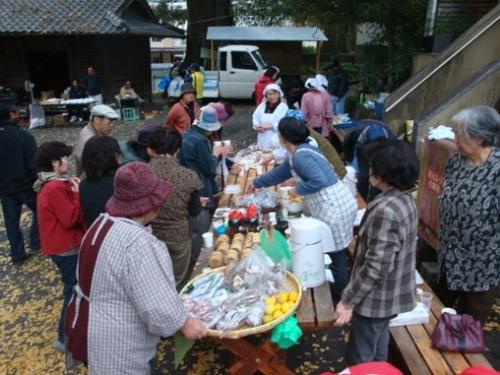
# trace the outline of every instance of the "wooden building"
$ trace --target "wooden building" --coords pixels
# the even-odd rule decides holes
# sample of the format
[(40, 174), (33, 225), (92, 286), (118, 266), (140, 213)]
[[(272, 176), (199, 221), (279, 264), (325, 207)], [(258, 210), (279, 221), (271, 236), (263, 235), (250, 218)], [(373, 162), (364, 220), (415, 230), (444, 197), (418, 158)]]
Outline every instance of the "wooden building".
[(150, 36), (184, 38), (183, 31), (172, 26), (159, 24), (148, 4), (145, 0), (72, 0), (58, 1), (36, 0), (0, 0), (0, 86), (7, 87), (22, 94), (24, 87), (24, 81), (28, 80), (35, 84), (35, 97), (38, 97), (41, 91), (53, 90), (58, 97), (73, 79), (83, 79), (86, 75), (87, 67), (93, 66), (104, 81), (104, 96), (106, 101), (111, 101), (125, 80), (130, 80), (137, 93), (147, 99), (151, 94)]

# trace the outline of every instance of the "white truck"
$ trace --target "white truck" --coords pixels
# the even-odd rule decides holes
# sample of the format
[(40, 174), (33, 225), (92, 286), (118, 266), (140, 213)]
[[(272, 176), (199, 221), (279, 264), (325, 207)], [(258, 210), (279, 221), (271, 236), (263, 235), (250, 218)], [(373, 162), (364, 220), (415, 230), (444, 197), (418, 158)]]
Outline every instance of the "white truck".
[[(268, 65), (260, 53), (258, 46), (246, 45), (227, 45), (218, 49), (217, 54), (217, 71), (204, 71), (205, 78), (204, 93), (204, 98), (243, 99), (250, 99), (254, 97), (254, 86), (256, 81), (264, 72)], [(180, 87), (183, 81), (173, 81), (169, 88), (169, 96), (179, 97)]]

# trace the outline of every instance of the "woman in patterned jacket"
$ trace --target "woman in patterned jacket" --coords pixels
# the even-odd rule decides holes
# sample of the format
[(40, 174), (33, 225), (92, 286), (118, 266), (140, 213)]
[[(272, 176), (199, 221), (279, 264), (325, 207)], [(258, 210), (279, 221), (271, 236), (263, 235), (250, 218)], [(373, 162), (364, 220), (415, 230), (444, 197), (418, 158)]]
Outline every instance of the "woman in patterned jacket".
[(443, 191), (439, 201), (439, 217), (440, 223), (439, 246), (440, 279), (439, 285), (440, 297), (445, 305), (455, 307), (458, 312), (470, 314), (484, 325), (500, 287), (500, 151), (495, 145), (498, 141), (500, 130), (500, 117), (496, 110), (487, 106), (476, 106), (462, 110), (452, 117), (458, 150), (458, 154), (450, 159), (445, 170)]
[(415, 202), (408, 190), (414, 186), (418, 175), (418, 160), (413, 149), (402, 141), (390, 140), (380, 140), (370, 145), (367, 151), (369, 163), (370, 184), (382, 191), (368, 206), (360, 227), (353, 268), (351, 272), (351, 280), (343, 292), (340, 303), (336, 306), (335, 325), (340, 326), (345, 325), (352, 319), (349, 339), (346, 349), (346, 360), (349, 365), (353, 365), (366, 362), (387, 360), (389, 341), (389, 323), (397, 314), (411, 311), (416, 304), (415, 266), (416, 262), (417, 211)]

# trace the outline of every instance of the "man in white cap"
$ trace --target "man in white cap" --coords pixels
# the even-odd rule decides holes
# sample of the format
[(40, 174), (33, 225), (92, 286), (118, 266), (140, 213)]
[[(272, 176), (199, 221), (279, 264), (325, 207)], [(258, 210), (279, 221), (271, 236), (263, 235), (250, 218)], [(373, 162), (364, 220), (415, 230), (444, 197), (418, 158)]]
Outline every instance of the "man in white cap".
[(92, 107), (89, 124), (82, 129), (80, 133), (78, 142), (74, 148), (74, 153), (76, 160), (77, 176), (82, 176), (83, 170), (81, 163), (81, 156), (85, 143), (91, 138), (96, 135), (109, 135), (112, 130), (114, 121), (119, 117), (116, 111), (108, 105), (99, 104)]

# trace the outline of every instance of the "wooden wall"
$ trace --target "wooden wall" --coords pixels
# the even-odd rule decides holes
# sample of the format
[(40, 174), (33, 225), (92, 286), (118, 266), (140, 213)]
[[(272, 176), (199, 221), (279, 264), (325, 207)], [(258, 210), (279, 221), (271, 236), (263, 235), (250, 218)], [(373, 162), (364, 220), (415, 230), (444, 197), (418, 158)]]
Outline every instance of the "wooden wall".
[(262, 55), (268, 63), (275, 65), (279, 68), (284, 75), (300, 75), (302, 71), (302, 42), (249, 42), (249, 44), (258, 46)]
[(119, 35), (121, 36), (40, 36), (0, 37), (0, 85), (15, 89), (23, 89), (25, 80), (30, 79), (30, 68), (28, 62), (28, 55), (30, 51), (45, 51), (49, 57), (52, 51), (66, 51), (68, 61), (69, 79), (83, 79), (86, 75), (87, 66), (94, 66), (99, 75), (103, 76), (105, 83), (105, 101), (111, 101), (125, 80), (130, 80), (137, 93), (145, 98), (149, 98), (151, 94), (151, 76), (149, 38), (144, 36)]

